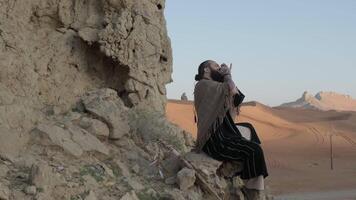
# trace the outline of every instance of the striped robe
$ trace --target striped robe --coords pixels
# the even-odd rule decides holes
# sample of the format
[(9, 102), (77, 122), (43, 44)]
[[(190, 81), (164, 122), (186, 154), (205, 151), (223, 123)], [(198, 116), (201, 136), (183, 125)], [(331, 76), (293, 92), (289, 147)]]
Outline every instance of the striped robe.
[[(266, 164), (263, 151), (260, 145), (261, 143), (255, 130), (251, 124), (247, 123), (234, 123), (234, 122), (229, 112), (227, 112), (220, 127), (214, 132), (205, 144), (202, 150), (207, 154), (213, 158), (220, 161), (243, 161), (243, 169), (241, 173), (235, 175), (239, 175), (243, 179), (250, 179), (262, 175), (265, 179), (268, 175)], [(237, 125), (246, 127), (251, 130), (251, 139), (249, 140), (243, 137), (236, 126)], [(244, 96), (240, 91), (240, 94), (236, 94), (234, 98), (234, 105), (238, 106), (243, 102)]]

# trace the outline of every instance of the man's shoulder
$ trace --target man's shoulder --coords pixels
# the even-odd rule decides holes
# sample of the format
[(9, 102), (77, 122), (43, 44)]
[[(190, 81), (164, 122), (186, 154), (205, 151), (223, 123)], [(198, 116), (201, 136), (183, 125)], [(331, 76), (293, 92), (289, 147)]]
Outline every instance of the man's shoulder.
[(208, 85), (215, 86), (224, 84), (226, 82), (220, 82), (208, 79), (203, 79), (199, 81), (198, 82), (196, 85), (196, 86), (201, 85)]
[(211, 80), (203, 79), (205, 80), (200, 80), (195, 86), (195, 91), (198, 90), (212, 90), (212, 91), (216, 90), (220, 90), (225, 87), (228, 88), (228, 86), (227, 82), (220, 82)]

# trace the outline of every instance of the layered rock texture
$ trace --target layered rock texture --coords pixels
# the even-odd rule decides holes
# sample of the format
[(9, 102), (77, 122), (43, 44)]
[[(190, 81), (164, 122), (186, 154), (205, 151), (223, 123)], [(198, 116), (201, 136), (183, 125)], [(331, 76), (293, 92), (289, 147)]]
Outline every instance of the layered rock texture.
[(281, 104), (280, 107), (288, 107), (299, 108), (314, 109), (328, 111), (326, 110), (348, 111), (356, 111), (356, 99), (354, 99), (350, 96), (349, 95), (345, 95), (333, 92), (320, 92), (315, 95), (315, 96), (307, 92), (304, 92), (301, 98), (293, 102)]
[(137, 106), (148, 107), (164, 112), (166, 95), (165, 85), (171, 81), (172, 63), (172, 53), (163, 15), (164, 1), (158, 0), (131, 1), (119, 0), (41, 0), (9, 1), (3, 0), (0, 3), (0, 107), (0, 124), (8, 128), (19, 128), (28, 130), (45, 115), (63, 113), (72, 107), (87, 90), (95, 88), (107, 87), (115, 90), (127, 107)]

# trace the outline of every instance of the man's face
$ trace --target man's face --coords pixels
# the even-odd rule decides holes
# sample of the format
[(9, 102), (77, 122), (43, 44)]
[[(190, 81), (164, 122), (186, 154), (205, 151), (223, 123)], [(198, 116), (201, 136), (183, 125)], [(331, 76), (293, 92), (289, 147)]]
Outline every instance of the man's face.
[(215, 62), (211, 62), (211, 63), (208, 68), (209, 68), (210, 74), (211, 79), (215, 81), (222, 82), (223, 82), (223, 77), (219, 71), (220, 67), (220, 65)]

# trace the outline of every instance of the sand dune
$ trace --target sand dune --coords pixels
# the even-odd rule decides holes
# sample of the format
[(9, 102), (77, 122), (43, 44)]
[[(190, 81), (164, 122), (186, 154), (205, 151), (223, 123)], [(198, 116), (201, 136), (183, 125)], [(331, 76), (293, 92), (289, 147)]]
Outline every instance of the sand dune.
[[(257, 102), (244, 103), (241, 109), (241, 114), (237, 117), (235, 121), (240, 122), (249, 122), (254, 125), (262, 141), (262, 145), (264, 149), (270, 175), (266, 180), (267, 184), (274, 195), (303, 192), (320, 192), (330, 190), (334, 191), (339, 190), (352, 189), (356, 188), (356, 112), (321, 111), (296, 108), (271, 108)], [(196, 127), (194, 120), (192, 102), (169, 101), (166, 108), (168, 119), (196, 136)], [(334, 170), (330, 170), (330, 134), (333, 134), (332, 138), (334, 154)]]

